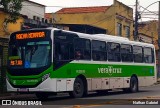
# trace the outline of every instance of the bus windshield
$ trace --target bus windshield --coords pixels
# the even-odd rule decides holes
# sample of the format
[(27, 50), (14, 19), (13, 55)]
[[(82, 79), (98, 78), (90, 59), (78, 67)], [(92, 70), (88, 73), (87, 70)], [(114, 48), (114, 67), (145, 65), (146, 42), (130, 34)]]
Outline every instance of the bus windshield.
[[(27, 42), (25, 45), (21, 46), (10, 45), (10, 54), (9, 52), (10, 65), (11, 67), (22, 68), (38, 68), (46, 66), (49, 64), (50, 56), (49, 51), (50, 53), (51, 47), (50, 49), (49, 41), (40, 41), (38, 42)], [(14, 61), (12, 60), (18, 60), (16, 61), (12, 62)]]

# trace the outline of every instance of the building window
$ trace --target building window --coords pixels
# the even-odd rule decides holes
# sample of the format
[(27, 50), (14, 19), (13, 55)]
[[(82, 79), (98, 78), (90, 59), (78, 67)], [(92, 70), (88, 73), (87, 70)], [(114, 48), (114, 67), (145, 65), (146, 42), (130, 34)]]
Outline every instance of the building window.
[(130, 27), (128, 26), (126, 26), (125, 29), (126, 34), (125, 34), (128, 39), (130, 36)]
[(122, 24), (121, 23), (117, 23), (117, 34), (118, 36), (122, 36)]

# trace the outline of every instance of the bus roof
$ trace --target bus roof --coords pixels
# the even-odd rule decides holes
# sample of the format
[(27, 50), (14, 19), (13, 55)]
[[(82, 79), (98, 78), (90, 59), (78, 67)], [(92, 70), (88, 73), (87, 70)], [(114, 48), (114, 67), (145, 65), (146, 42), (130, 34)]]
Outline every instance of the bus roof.
[(137, 45), (142, 46), (150, 47), (154, 47), (154, 45), (152, 44), (146, 43), (135, 41), (130, 41), (128, 38), (124, 37), (110, 35), (104, 34), (88, 34), (76, 32), (64, 30), (59, 29), (51, 27), (47, 27), (49, 28), (37, 28), (26, 30), (23, 31), (41, 30), (44, 29), (55, 30), (66, 31), (64, 32), (74, 33), (78, 35), (79, 37), (93, 40), (105, 41), (109, 42), (113, 42), (123, 44)]
[[(124, 37), (117, 36), (104, 34), (88, 34), (76, 32), (64, 30), (61, 31), (63, 31), (71, 33), (76, 33), (79, 37), (93, 40), (105, 41), (109, 42), (113, 42), (123, 44), (137, 45), (140, 46), (150, 47), (154, 48), (154, 45), (149, 43), (140, 42), (136, 41), (130, 41), (128, 38)], [(56, 28), (51, 28), (49, 29), (59, 30), (61, 30)]]

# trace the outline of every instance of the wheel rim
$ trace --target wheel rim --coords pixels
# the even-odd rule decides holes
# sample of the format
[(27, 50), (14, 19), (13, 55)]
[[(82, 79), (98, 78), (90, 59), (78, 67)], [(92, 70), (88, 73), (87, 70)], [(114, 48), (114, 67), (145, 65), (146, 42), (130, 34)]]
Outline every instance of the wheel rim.
[(80, 82), (76, 82), (75, 85), (74, 89), (76, 94), (80, 94), (81, 92), (81, 86)]
[(136, 81), (132, 81), (132, 90), (135, 91), (137, 90), (137, 86)]

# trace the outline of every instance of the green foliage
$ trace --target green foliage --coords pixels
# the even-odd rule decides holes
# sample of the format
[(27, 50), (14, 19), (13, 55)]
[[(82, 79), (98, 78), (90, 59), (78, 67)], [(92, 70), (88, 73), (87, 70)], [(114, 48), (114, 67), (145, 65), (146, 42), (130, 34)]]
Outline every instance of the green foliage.
[(1, 0), (0, 3), (0, 5), (2, 5), (4, 9), (5, 12), (9, 13), (9, 17), (5, 19), (5, 21), (3, 22), (10, 23), (16, 23), (16, 21), (19, 17), (20, 15), (20, 11), (22, 7), (22, 4), (23, 0)]

